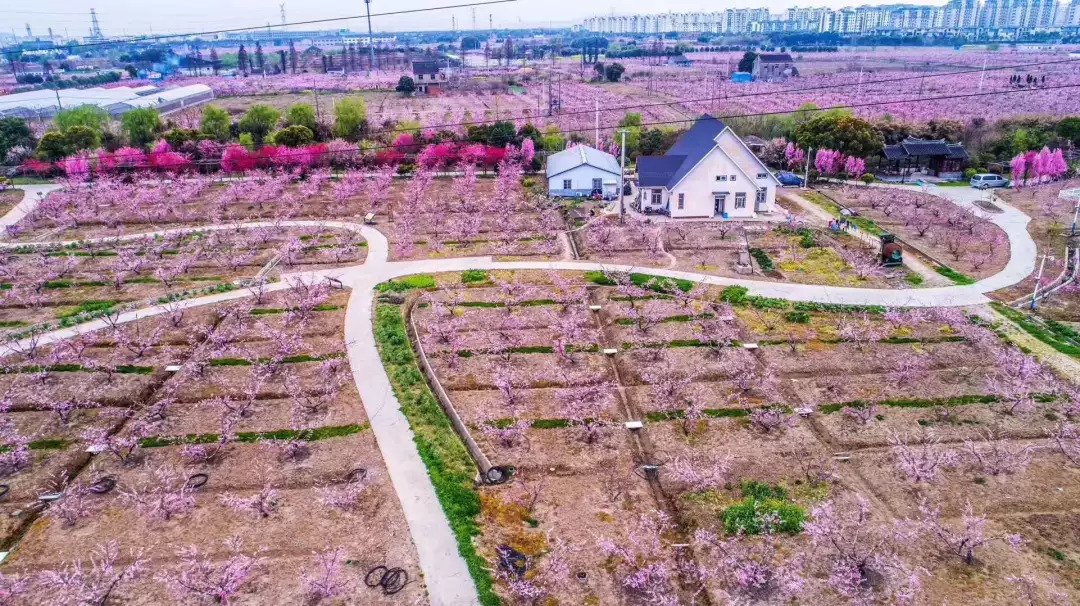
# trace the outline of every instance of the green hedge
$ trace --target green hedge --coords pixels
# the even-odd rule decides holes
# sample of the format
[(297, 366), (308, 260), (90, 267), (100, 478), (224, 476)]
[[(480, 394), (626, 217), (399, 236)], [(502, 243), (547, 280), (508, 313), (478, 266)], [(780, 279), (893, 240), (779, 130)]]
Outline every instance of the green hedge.
[(378, 304), (375, 316), (375, 335), (383, 364), (390, 378), (395, 395), (414, 433), (414, 440), (421, 458), (426, 466), (437, 496), (447, 516), (458, 543), (459, 552), (464, 559), (477, 588), (481, 605), (496, 606), (502, 602), (494, 592), (490, 566), (476, 551), (472, 539), (482, 533), (476, 519), (481, 513), (480, 498), (473, 486), (477, 469), (466, 448), (457, 435), (450, 421), (429, 388), (417, 365), (407, 333), (401, 307), (394, 305)]

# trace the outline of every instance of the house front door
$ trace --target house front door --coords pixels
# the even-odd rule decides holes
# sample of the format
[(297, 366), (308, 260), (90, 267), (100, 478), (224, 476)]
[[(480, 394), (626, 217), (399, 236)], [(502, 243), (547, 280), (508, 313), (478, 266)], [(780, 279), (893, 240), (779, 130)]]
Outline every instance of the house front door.
[(722, 215), (725, 211), (725, 202), (726, 196), (722, 194), (714, 194), (714, 215)]

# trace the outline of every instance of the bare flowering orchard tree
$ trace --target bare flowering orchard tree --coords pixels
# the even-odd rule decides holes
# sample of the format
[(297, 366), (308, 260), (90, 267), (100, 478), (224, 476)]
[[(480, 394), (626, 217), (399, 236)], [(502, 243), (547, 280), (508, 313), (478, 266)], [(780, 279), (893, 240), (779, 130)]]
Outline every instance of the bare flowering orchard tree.
[(930, 433), (924, 433), (916, 443), (910, 443), (906, 437), (891, 431), (888, 439), (892, 447), (891, 452), (895, 469), (910, 482), (915, 484), (935, 482), (941, 472), (955, 467), (960, 459), (958, 452), (940, 445), (940, 440)]
[(689, 492), (701, 492), (721, 489), (729, 479), (733, 458), (728, 452), (718, 456), (705, 456), (701, 457), (677, 456), (663, 466), (663, 473)]
[(301, 577), (301, 585), (310, 605), (317, 604), (325, 600), (332, 600), (350, 595), (354, 589), (355, 583), (345, 572), (346, 555), (344, 548), (339, 547), (315, 553), (315, 565), (305, 570)]
[(918, 538), (901, 524), (890, 524), (877, 519), (865, 498), (858, 494), (856, 503), (844, 505), (829, 501), (814, 508), (804, 530), (810, 538), (813, 551), (809, 561), (824, 566), (828, 586), (842, 596), (857, 603), (872, 603), (892, 601), (899, 604), (912, 604), (921, 589), (921, 578), (927, 571), (908, 566), (900, 556), (902, 551), (912, 547)]
[(178, 600), (231, 605), (264, 565), (265, 559), (261, 556), (262, 548), (250, 554), (244, 553), (242, 541), (236, 536), (224, 542), (233, 555), (224, 560), (203, 555), (196, 546), (181, 549), (177, 554), (181, 562), (173, 568), (162, 573), (158, 577), (169, 589), (171, 594)]
[(186, 478), (173, 468), (164, 465), (153, 469), (152, 479), (144, 480), (129, 490), (120, 489), (119, 493), (122, 502), (126, 505), (134, 508), (139, 515), (154, 520), (167, 521), (186, 514), (193, 510), (196, 504), (194, 492)]
[(758, 539), (739, 535), (723, 538), (708, 530), (700, 529), (694, 533), (692, 544), (699, 564), (695, 567), (699, 583), (715, 582), (721, 585), (726, 593), (725, 603), (740, 603), (747, 601), (789, 600), (800, 596), (808, 584), (805, 575), (806, 558), (803, 554), (791, 552), (783, 547), (776, 536), (768, 534)]
[(1031, 444), (1016, 444), (1003, 436), (999, 432), (992, 430), (987, 430), (981, 433), (980, 441), (968, 440), (964, 441), (964, 450), (972, 465), (979, 472), (994, 476), (1007, 475), (1023, 472), (1031, 464), (1036, 448)]
[(675, 526), (668, 514), (658, 510), (643, 514), (633, 522), (627, 533), (627, 538), (620, 540), (603, 538), (598, 541), (599, 550), (611, 561), (616, 578), (621, 586), (629, 595), (653, 604), (673, 604), (678, 603), (675, 591), (678, 579), (678, 570), (671, 558), (672, 553), (667, 547), (666, 535), (675, 531)]
[[(63, 564), (61, 570), (41, 572), (36, 579), (49, 603), (61, 606), (104, 606), (118, 599), (123, 600), (129, 585), (144, 576), (147, 562), (142, 552), (132, 551), (122, 562), (118, 542), (110, 541), (93, 549), (88, 562), (78, 561)], [(3, 592), (0, 588), (0, 602), (5, 603)]]
[(606, 435), (614, 425), (609, 419), (611, 407), (614, 403), (614, 386), (608, 382), (560, 389), (556, 393), (556, 399), (563, 417), (570, 421), (572, 425), (580, 429), (581, 439), (588, 444), (596, 443)]
[(318, 489), (320, 503), (326, 507), (344, 512), (356, 512), (363, 504), (364, 498), (371, 490), (375, 477), (371, 471), (365, 471), (364, 473), (347, 477), (343, 483), (327, 485)]
[(273, 486), (271, 481), (267, 479), (259, 492), (246, 498), (233, 494), (225, 494), (220, 497), (222, 504), (229, 508), (239, 512), (254, 513), (259, 520), (268, 518), (281, 507), (282, 501), (279, 494)]
[(1035, 395), (1037, 390), (1050, 383), (1051, 376), (1048, 370), (1034, 358), (1015, 348), (1010, 347), (995, 350), (993, 372), (987, 379), (990, 393), (997, 397), (1003, 408), (1009, 414), (1021, 413), (1034, 411), (1036, 407)]
[(959, 524), (947, 522), (941, 518), (941, 506), (931, 507), (924, 498), (919, 506), (920, 518), (916, 523), (921, 531), (936, 542), (944, 552), (959, 557), (968, 565), (973, 565), (976, 560), (976, 550), (993, 541), (1003, 541), (1017, 551), (1024, 541), (1019, 535), (986, 536), (986, 516), (975, 516), (971, 503), (967, 503)]
[(51, 502), (45, 513), (45, 517), (59, 521), (64, 528), (73, 528), (81, 519), (89, 517), (92, 513), (92, 508), (89, 499), (89, 489), (79, 483), (71, 483), (65, 472), (59, 482), (59, 488), (56, 492), (60, 497)]

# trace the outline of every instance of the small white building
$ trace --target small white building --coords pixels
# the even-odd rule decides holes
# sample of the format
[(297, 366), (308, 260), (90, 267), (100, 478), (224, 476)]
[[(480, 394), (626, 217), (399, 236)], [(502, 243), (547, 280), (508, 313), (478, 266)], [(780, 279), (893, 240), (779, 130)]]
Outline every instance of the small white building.
[(642, 209), (668, 214), (673, 218), (703, 218), (736, 219), (752, 218), (776, 212), (775, 193), (780, 184), (774, 175), (734, 132), (719, 120), (706, 115), (678, 139), (667, 155), (639, 157), (637, 164), (638, 170), (639, 202)]
[(550, 197), (580, 197), (592, 195), (596, 191), (600, 191), (605, 199), (614, 199), (618, 193), (618, 187), (621, 171), (619, 163), (613, 155), (584, 145), (579, 145), (549, 156), (547, 160), (547, 175)]

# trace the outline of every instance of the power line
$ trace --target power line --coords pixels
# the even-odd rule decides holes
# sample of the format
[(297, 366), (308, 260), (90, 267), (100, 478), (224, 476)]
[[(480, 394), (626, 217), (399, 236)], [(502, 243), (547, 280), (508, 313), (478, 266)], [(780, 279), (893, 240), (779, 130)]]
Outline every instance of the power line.
[[(783, 110), (714, 116), (717, 120), (784, 115), (802, 111), (809, 112), (823, 112), (841, 109), (854, 109), (877, 106), (971, 98), (1005, 94), (1015, 94), (1080, 88), (1080, 84), (1069, 84), (1035, 89), (1013, 89), (1005, 91), (996, 91), (926, 97), (920, 97), (868, 102), (857, 104), (843, 104), (810, 109), (801, 109)], [(354, 147), (332, 150), (319, 151), (297, 150), (278, 154), (273, 159), (305, 155), (323, 155), (327, 154), (374, 151), (399, 148), (393, 144), (364, 147)], [(681, 124), (698, 120), (685, 118), (676, 120), (656, 121), (640, 124), (641, 127)], [(553, 132), (567, 134), (592, 131), (594, 126), (589, 125), (579, 128), (561, 129)], [(213, 165), (220, 164), (222, 158), (192, 162), (196, 165)], [(601, 126), (603, 130), (618, 128), (618, 124), (606, 124)], [(131, 168), (153, 168), (150, 164)], [(154, 155), (150, 151), (147, 156)]]
[[(821, 85), (776, 91), (744, 93), (733, 95), (674, 100), (665, 102), (643, 103), (611, 107), (607, 107), (602, 111), (616, 111), (654, 107), (735, 99), (765, 95), (784, 95), (828, 89), (833, 90), (844, 87), (854, 87), (855, 83), (840, 84)], [(914, 80), (922, 80), (928, 77), (948, 76), (982, 72), (983, 68), (929, 75), (907, 76), (862, 82), (862, 86), (886, 83), (893, 83)], [(1080, 58), (1066, 59), (986, 68), (987, 71), (1013, 69), (1036, 66), (1080, 62)], [(504, 120), (494, 119), (431, 125), (423, 127), (427, 129), (438, 129), (462, 126), (472, 126), (497, 123)], [(595, 113), (594, 108), (557, 113), (556, 116), (569, 116)], [(393, 128), (370, 132), (373, 134), (408, 132), (410, 129)], [(549, 109), (547, 117), (553, 117)], [(1047, 90), (1047, 86), (1036, 90)]]
[[(269, 24), (186, 33), (166, 34), (100, 42), (63, 45), (62, 48), (82, 48), (121, 44), (138, 43), (179, 37), (196, 36), (235, 32), (262, 30), (292, 26), (306, 25), (366, 18), (367, 14), (361, 15), (346, 16), (300, 21), (282, 24)], [(511, 3), (519, 0), (488, 0), (484, 1), (425, 8), (403, 10), (380, 13), (371, 13), (371, 17), (400, 15), (477, 6)], [(7, 52), (16, 50), (10, 47), (1, 47), (0, 52)]]

